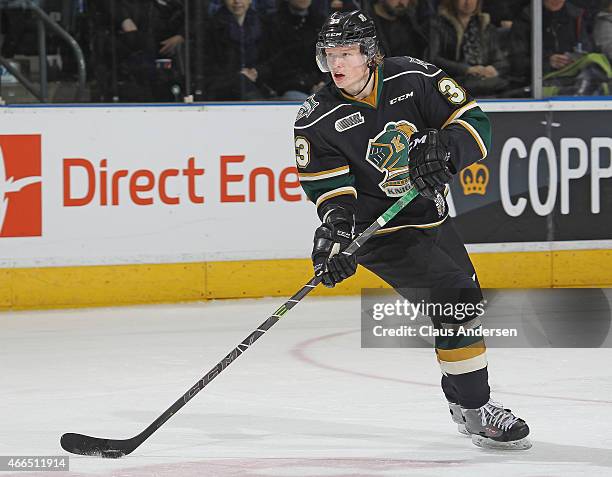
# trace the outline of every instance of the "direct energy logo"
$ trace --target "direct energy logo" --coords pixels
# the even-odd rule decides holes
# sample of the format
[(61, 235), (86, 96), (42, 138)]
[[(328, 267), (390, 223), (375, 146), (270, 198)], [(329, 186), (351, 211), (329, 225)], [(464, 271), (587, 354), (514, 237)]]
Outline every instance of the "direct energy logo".
[(41, 135), (0, 135), (0, 237), (30, 237), (42, 235), (41, 150)]

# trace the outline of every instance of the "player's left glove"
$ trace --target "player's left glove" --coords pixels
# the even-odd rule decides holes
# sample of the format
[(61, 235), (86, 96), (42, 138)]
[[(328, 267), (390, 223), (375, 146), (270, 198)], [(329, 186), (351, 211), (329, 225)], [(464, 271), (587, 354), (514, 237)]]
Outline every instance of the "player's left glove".
[(411, 180), (421, 195), (431, 200), (435, 199), (437, 192), (441, 192), (452, 177), (451, 171), (454, 167), (450, 161), (450, 153), (443, 144), (439, 141), (439, 132), (434, 129), (425, 129), (421, 135), (414, 134), (411, 138), (411, 149), (409, 153), (409, 172)]
[(356, 273), (357, 263), (355, 254), (347, 255), (342, 253), (354, 239), (354, 215), (342, 207), (338, 206), (326, 213), (324, 222), (315, 230), (312, 258), (315, 276), (322, 276), (322, 283), (327, 287), (332, 288), (338, 283)]

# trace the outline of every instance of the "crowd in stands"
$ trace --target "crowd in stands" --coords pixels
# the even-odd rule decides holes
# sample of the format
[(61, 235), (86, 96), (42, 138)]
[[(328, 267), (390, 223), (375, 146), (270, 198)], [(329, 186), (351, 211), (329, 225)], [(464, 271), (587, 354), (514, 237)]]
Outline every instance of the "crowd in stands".
[[(372, 16), (377, 26), (381, 50), (387, 56), (411, 55), (436, 64), (460, 82), (476, 97), (529, 97), (531, 93), (531, 1), (524, 0), (192, 0), (201, 8), (196, 16), (190, 11), (189, 33), (185, 31), (185, 2), (181, 0), (111, 0), (107, 1), (65, 0), (71, 5), (78, 4), (78, 11), (72, 12), (69, 30), (78, 40), (86, 54), (92, 101), (182, 101), (186, 68), (197, 72), (191, 76), (197, 100), (217, 101), (238, 100), (302, 100), (323, 87), (328, 79), (317, 67), (314, 54), (318, 31), (331, 11), (348, 11), (361, 7)], [(612, 0), (543, 0), (543, 74), (545, 95), (607, 95), (612, 73)], [(2, 56), (9, 58), (18, 53), (31, 54), (35, 44), (23, 41), (35, 25), (28, 32), (23, 11), (2, 9)], [(73, 74), (67, 60), (64, 75)]]

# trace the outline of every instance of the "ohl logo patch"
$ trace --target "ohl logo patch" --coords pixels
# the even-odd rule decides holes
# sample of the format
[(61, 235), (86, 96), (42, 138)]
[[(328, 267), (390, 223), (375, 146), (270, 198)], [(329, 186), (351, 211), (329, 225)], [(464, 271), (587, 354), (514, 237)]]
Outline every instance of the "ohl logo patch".
[(41, 135), (0, 135), (0, 237), (30, 237), (42, 235), (41, 140)]

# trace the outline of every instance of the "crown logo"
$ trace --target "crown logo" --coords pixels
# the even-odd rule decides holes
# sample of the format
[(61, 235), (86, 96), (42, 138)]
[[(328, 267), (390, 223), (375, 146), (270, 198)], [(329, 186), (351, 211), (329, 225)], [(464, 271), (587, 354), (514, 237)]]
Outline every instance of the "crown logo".
[(464, 195), (469, 195), (474, 194), (485, 195), (487, 186), (489, 182), (489, 170), (487, 166), (478, 163), (474, 163), (460, 172), (460, 180), (463, 190)]

